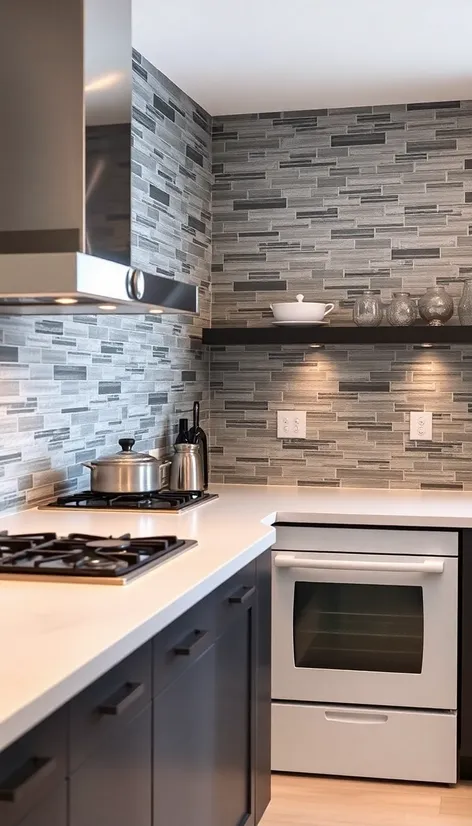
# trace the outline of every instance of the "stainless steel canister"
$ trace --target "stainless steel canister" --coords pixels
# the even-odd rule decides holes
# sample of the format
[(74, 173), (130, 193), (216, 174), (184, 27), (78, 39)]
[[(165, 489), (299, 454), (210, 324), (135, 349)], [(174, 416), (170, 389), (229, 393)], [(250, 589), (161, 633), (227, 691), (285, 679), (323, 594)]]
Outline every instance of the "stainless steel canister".
[(169, 487), (171, 491), (204, 491), (204, 478), (203, 465), (200, 445), (188, 443), (179, 443), (174, 446), (175, 452), (171, 463)]

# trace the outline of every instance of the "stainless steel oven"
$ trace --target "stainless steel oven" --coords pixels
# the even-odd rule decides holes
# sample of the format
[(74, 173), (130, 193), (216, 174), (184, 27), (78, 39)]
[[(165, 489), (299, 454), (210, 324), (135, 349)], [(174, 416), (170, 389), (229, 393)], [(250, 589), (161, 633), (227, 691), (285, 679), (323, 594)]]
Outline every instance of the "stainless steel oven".
[[(406, 779), (455, 781), (456, 759), (458, 538), (454, 532), (279, 526), (273, 552), (273, 671), (274, 767), (282, 770), (398, 777)], [(322, 739), (332, 740), (333, 734), (341, 752), (336, 759)], [(408, 748), (401, 732), (405, 723), (412, 741)], [(367, 760), (361, 755), (370, 749)]]

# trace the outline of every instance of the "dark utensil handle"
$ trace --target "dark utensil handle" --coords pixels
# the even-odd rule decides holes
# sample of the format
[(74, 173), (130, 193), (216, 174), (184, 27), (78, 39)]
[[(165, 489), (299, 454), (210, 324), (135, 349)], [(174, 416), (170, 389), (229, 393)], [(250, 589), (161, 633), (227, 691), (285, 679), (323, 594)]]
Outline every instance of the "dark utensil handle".
[(199, 428), (200, 420), (200, 405), (198, 401), (195, 401), (193, 405), (193, 426), (195, 431)]
[(122, 448), (123, 451), (130, 451), (135, 443), (135, 439), (131, 438), (122, 438), (120, 439), (119, 440), (119, 444)]
[(5, 781), (6, 785), (0, 784), (0, 802), (17, 803), (22, 799), (52, 773), (56, 768), (57, 764), (55, 758), (33, 757), (28, 760)]
[(235, 593), (230, 596), (228, 600), (230, 604), (242, 604), (246, 602), (255, 594), (256, 590), (255, 586), (241, 586)]
[(199, 440), (201, 447), (201, 454), (203, 465), (204, 481), (204, 485), (205, 491), (208, 487), (209, 478), (208, 457), (208, 450), (207, 437), (205, 432), (199, 427)]
[(205, 646), (205, 639), (208, 635), (208, 631), (199, 630), (195, 630), (190, 634), (180, 644), (174, 647), (173, 651), (175, 655), (182, 656), (196, 656)]
[(98, 707), (99, 713), (103, 715), (115, 716), (119, 716), (124, 713), (126, 709), (136, 701), (144, 693), (144, 685), (140, 683), (127, 682), (105, 702)]

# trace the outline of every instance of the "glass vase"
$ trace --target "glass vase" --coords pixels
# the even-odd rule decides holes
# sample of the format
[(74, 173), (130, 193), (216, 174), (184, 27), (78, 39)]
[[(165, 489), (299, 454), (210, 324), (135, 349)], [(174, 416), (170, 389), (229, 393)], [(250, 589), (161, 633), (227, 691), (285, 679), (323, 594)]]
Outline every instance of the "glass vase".
[(387, 320), (391, 326), (409, 326), (414, 324), (418, 316), (418, 312), (416, 302), (410, 297), (410, 293), (406, 292), (394, 292), (392, 300), (386, 311)]
[(421, 317), (431, 326), (442, 326), (452, 317), (454, 308), (453, 299), (442, 286), (436, 286), (428, 289), (424, 295), (420, 298), (418, 305)]
[(354, 305), (353, 312), (353, 319), (356, 325), (360, 327), (375, 327), (380, 325), (383, 317), (383, 308), (379, 296), (372, 290), (365, 290), (357, 299)]
[(462, 294), (458, 307), (458, 312), (460, 324), (464, 326), (472, 325), (472, 279), (464, 282)]

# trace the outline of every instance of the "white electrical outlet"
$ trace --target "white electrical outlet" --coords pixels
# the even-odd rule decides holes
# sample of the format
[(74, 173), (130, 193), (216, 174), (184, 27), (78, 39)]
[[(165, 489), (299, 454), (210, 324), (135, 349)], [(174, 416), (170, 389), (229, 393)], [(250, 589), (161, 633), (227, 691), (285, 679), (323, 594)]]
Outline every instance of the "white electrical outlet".
[(432, 412), (410, 412), (410, 440), (419, 441), (421, 440), (432, 441)]
[(277, 411), (277, 438), (288, 439), (306, 439), (306, 411)]

